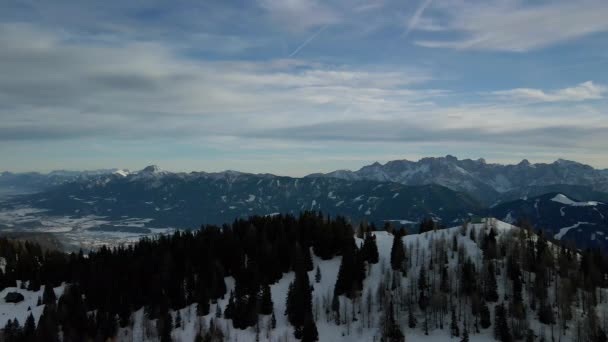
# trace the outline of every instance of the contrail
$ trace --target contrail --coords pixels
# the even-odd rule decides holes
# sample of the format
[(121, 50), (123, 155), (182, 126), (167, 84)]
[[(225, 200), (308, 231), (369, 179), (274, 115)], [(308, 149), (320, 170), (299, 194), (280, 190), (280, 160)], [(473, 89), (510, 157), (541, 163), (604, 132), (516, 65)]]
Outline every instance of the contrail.
[(407, 36), (410, 32), (415, 26), (419, 20), (426, 8), (431, 4), (432, 0), (423, 0), (423, 1), (417, 9), (409, 21), (406, 30), (403, 35), (403, 36)]
[(296, 55), (299, 51), (307, 45), (313, 40), (322, 32), (329, 26), (327, 25), (325, 25), (322, 27), (316, 32), (307, 39), (290, 54), (289, 55), (288, 57), (292, 57)]

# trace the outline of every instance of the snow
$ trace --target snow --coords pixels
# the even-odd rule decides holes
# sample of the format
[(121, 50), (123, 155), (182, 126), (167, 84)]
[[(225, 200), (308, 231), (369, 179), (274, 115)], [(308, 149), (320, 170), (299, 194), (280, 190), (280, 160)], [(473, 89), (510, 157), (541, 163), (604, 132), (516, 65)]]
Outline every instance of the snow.
[(554, 235), (554, 238), (557, 240), (561, 240), (564, 235), (565, 235), (572, 229), (578, 228), (581, 224), (595, 224), (593, 223), (583, 222), (579, 222), (575, 224), (574, 225), (562, 228), (560, 228), (560, 230), (558, 233)]
[(337, 207), (341, 206), (344, 202), (345, 201), (340, 201), (338, 202), (337, 202), (335, 206)]
[(127, 170), (121, 169), (120, 170), (116, 170), (116, 171), (112, 173), (123, 177), (129, 176), (128, 175), (131, 173)]
[[(31, 312), (37, 322), (44, 309), (44, 305), (37, 306), (38, 297), (42, 297), (44, 289), (42, 285), (39, 291), (30, 291), (16, 287), (9, 287), (0, 291), (0, 327), (4, 327), (9, 319), (13, 319), (17, 318), (22, 327)], [(6, 303), (4, 299), (8, 292), (18, 292), (24, 296), (24, 300), (19, 303)], [(64, 285), (54, 288), (57, 297), (59, 297), (63, 294), (64, 286)], [(19, 281), (17, 285), (21, 285)]]
[(395, 193), (392, 198), (394, 199), (395, 198), (399, 196), (399, 193)]
[[(311, 252), (315, 268), (308, 273), (313, 289), (313, 315), (317, 307), (319, 316), (317, 327), (320, 341), (352, 342), (379, 341), (378, 324), (381, 314), (373, 314), (370, 318), (372, 322), (370, 329), (364, 326), (366, 318), (359, 313), (359, 321), (351, 323), (348, 329), (346, 323), (338, 326), (327, 320), (321, 302), (331, 299), (341, 260), (340, 256), (327, 260), (322, 260)], [(482, 252), (477, 243), (471, 240), (468, 234), (460, 235), (461, 226), (405, 236), (402, 240), (410, 254), (412, 266), (409, 274), (417, 274), (422, 260), (426, 259), (434, 244), (439, 243), (450, 243), (453, 235), (457, 238), (459, 246), (463, 246), (465, 255), (469, 257), (480, 267), (483, 259)], [(203, 326), (208, 327), (211, 319), (224, 331), (226, 341), (255, 341), (255, 328), (240, 330), (232, 328), (231, 320), (215, 317), (216, 304), (212, 303), (209, 314), (203, 317), (197, 317), (195, 304), (179, 310), (182, 320), (182, 326), (173, 330), (172, 335), (174, 341), (193, 341), (197, 331)], [(271, 285), (271, 292), (277, 324), (274, 330), (267, 329), (270, 316), (260, 316), (260, 341), (297, 341), (293, 336), (293, 329), (283, 314), (285, 310), (285, 300), (290, 282), (295, 278), (293, 272), (285, 273), (279, 281)], [(380, 261), (374, 265), (369, 265), (368, 274), (364, 281), (363, 299), (370, 289), (374, 295), (379, 284), (387, 278), (390, 261), (390, 251), (394, 236), (384, 231), (373, 232), (376, 238)], [(22, 324), (28, 314), (27, 307), (31, 306), (36, 319), (40, 317), (43, 307), (36, 307), (35, 302), (42, 291), (33, 292), (12, 288), (0, 292), (2, 299), (7, 291), (20, 291), (27, 299), (20, 305), (6, 304), (0, 298), (0, 324), (3, 326), (9, 318), (17, 317)], [(142, 308), (132, 315), (133, 328), (119, 328), (117, 342), (143, 341), (156, 342), (155, 324), (146, 320)], [(431, 330), (426, 337), (420, 327), (413, 329), (407, 328), (406, 315), (402, 315), (398, 320), (408, 342), (435, 342), (455, 340), (450, 338), (448, 328)], [(480, 224), (469, 224), (467, 229), (480, 230), (492, 226), (498, 235), (497, 240), (516, 232), (516, 226), (494, 219), (484, 219)], [(493, 341), (493, 326), (487, 329), (482, 329), (480, 333), (470, 335), (470, 341), (477, 342)], [(227, 293), (234, 289), (234, 278), (225, 277)], [(457, 253), (449, 259), (449, 268), (456, 267), (459, 261)], [(343, 307), (351, 307), (351, 300), (341, 296), (339, 304)], [(543, 327), (532, 318), (531, 327), (538, 334)], [(216, 302), (223, 311), (226, 307), (229, 295)], [(315, 269), (318, 265), (322, 276), (319, 283), (315, 283)], [(504, 293), (502, 282), (498, 281), (499, 293)], [(403, 278), (403, 286), (408, 287), (408, 278)], [(59, 296), (63, 291), (63, 287), (55, 289)], [(357, 244), (362, 243), (361, 239), (357, 239)], [(176, 316), (177, 312), (173, 310), (172, 315)], [(404, 222), (409, 220), (390, 220)], [(420, 316), (417, 321), (422, 321)]]
[(563, 218), (565, 215), (565, 207), (561, 207), (560, 209), (560, 213)]
[(596, 206), (600, 203), (596, 201), (578, 202), (574, 201), (566, 196), (562, 194), (557, 195), (551, 199), (552, 201), (560, 203), (571, 206)]
[(256, 198), (256, 196), (252, 194), (249, 194), (249, 196), (247, 200), (245, 201), (248, 202), (253, 202)]

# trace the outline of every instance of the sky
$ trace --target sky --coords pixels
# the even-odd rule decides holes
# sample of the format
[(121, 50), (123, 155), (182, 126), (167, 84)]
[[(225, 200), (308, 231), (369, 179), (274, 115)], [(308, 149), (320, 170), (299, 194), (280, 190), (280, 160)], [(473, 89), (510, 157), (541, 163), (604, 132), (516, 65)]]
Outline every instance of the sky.
[(447, 155), (513, 164), (525, 158), (533, 162), (550, 162), (559, 158), (574, 160), (600, 168), (608, 168), (608, 3), (604, 0), (482, 0), (328, 0), (220, 0), (194, 1), (120, 0), (88, 1), (4, 0), (0, 2), (0, 170), (17, 171), (68, 169), (126, 168), (136, 170), (152, 163), (174, 171), (219, 171), (228, 169), (296, 176), (339, 169), (356, 169), (373, 162)]

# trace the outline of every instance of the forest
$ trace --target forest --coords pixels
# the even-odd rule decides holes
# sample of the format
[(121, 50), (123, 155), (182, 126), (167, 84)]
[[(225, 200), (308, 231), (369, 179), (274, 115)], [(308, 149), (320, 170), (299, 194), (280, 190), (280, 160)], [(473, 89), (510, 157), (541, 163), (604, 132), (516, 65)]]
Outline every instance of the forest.
[[(387, 224), (381, 228), (364, 222), (354, 227), (343, 217), (328, 217), (319, 212), (304, 212), (299, 215), (254, 216), (221, 226), (205, 226), (195, 231), (178, 231), (173, 234), (144, 239), (132, 245), (69, 254), (44, 249), (34, 243), (0, 239), (0, 256), (5, 262), (0, 271), (0, 290), (13, 287), (42, 292), (37, 305), (45, 307), (37, 320), (31, 312), (25, 321), (9, 320), (2, 332), (4, 341), (115, 341), (120, 331), (133, 328), (135, 311), (142, 310), (150, 326), (146, 335), (152, 340), (173, 341), (172, 331), (186, 323), (180, 309), (195, 307), (196, 317), (209, 317), (195, 332), (194, 341), (229, 341), (230, 330), (252, 330), (257, 340), (269, 337), (284, 316), (290, 327), (289, 340), (319, 341), (319, 324), (336, 326), (344, 336), (365, 328), (373, 330), (379, 341), (404, 341), (408, 330), (424, 336), (438, 331), (467, 342), (470, 335), (489, 333), (498, 341), (606, 341), (606, 317), (600, 317), (598, 308), (607, 302), (606, 294), (608, 259), (598, 250), (580, 251), (547, 239), (523, 220), (513, 229), (503, 229), (490, 219), (476, 225), (466, 222), (456, 229), (444, 229), (430, 219), (420, 222), (420, 235), (410, 240), (406, 230)], [(339, 267), (331, 294), (313, 294), (313, 285), (326, 276), (314, 260), (329, 261), (339, 257)], [(287, 274), (293, 275), (279, 312), (270, 288)], [(390, 256), (387, 261), (380, 257), (384, 249), (379, 244), (380, 238), (390, 242)], [(60, 297), (52, 290), (57, 286), (65, 286)], [(218, 324), (229, 320), (230, 326)]]

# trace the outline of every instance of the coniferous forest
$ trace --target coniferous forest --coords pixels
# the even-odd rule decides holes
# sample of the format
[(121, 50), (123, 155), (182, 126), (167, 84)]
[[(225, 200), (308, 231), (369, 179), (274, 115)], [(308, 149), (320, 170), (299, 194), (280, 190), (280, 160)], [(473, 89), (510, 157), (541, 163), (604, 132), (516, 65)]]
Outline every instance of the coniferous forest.
[[(195, 231), (179, 231), (171, 235), (144, 239), (132, 245), (70, 254), (45, 250), (33, 243), (0, 239), (0, 256), (5, 262), (0, 271), (0, 289), (15, 288), (40, 292), (37, 307), (43, 308), (39, 317), (30, 312), (24, 322), (9, 319), (2, 331), (3, 341), (95, 341), (122, 340), (140, 324), (145, 339), (152, 341), (176, 341), (176, 331), (196, 321), (192, 340), (197, 341), (238, 340), (239, 331), (248, 331), (256, 340), (287, 341), (317, 341), (330, 328), (339, 336), (356, 340), (404, 341), (407, 337), (444, 336), (466, 341), (474, 335), (502, 341), (606, 341), (608, 294), (606, 290), (608, 267), (606, 256), (597, 250), (578, 251), (549, 241), (524, 221), (514, 227), (489, 219), (477, 224), (464, 223), (460, 228), (440, 229), (429, 220), (421, 222), (421, 234), (411, 235), (388, 224), (380, 232), (374, 225), (360, 224), (355, 228), (343, 217), (331, 218), (315, 212), (304, 212), (298, 216), (282, 215), (249, 218), (218, 227), (207, 226)], [(143, 312), (143, 323), (136, 321), (136, 312)], [(323, 292), (321, 285), (329, 282), (329, 290)]]

